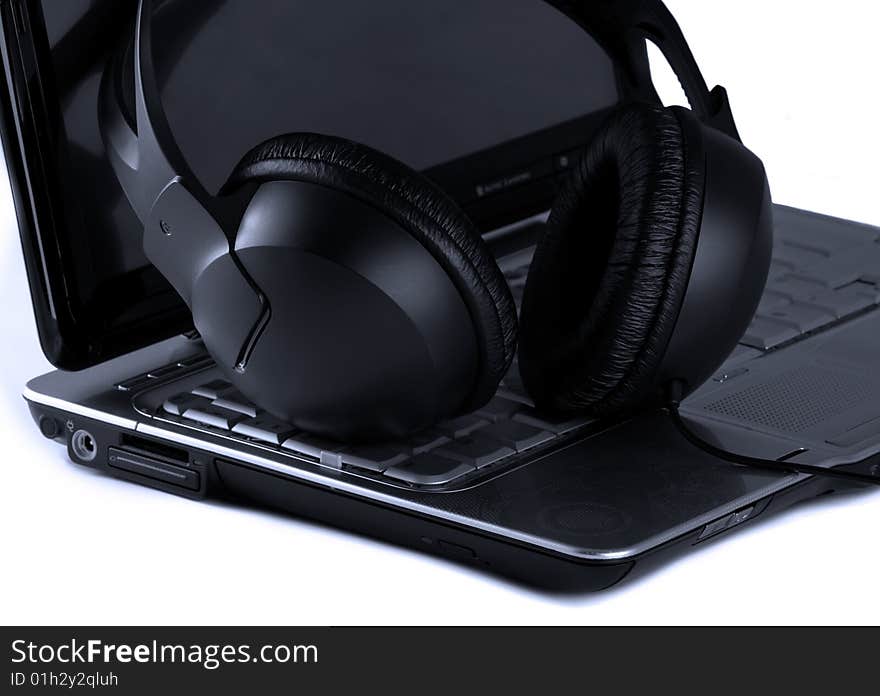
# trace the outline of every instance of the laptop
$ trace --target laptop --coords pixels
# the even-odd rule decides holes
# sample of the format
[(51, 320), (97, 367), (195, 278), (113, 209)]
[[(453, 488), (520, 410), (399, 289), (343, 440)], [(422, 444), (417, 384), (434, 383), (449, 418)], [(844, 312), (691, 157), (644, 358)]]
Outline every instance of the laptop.
[[(0, 2), (5, 84), (0, 92), (3, 139), (42, 350), (57, 370), (29, 381), (23, 393), (41, 435), (65, 447), (74, 462), (126, 481), (195, 500), (221, 499), (278, 509), (544, 588), (580, 592), (601, 590), (797, 503), (849, 485), (825, 478), (744, 468), (717, 460), (685, 441), (664, 412), (650, 410), (618, 421), (560, 420), (542, 413), (527, 399), (515, 364), (490, 405), (403, 442), (358, 447), (322, 440), (268, 417), (225, 382), (202, 346), (181, 300), (143, 255), (138, 224), (104, 156), (97, 115), (98, 89), (131, 29), (136, 0), (44, 0)], [(354, 139), (395, 155), (441, 184), (479, 224), (519, 302), (533, 252), (560, 182), (606, 114), (621, 100), (617, 68), (588, 36), (544, 2), (486, 0), (463, 7), (445, 2), (349, 3), (345, 24), (332, 4), (265, 0), (255, 3), (168, 0), (157, 26), (157, 65), (169, 118), (186, 157), (209, 190), (219, 188), (243, 151), (279, 131), (319, 131)], [(831, 467), (859, 462), (880, 465), (880, 378), (870, 366), (880, 349), (880, 229), (777, 206), (774, 260), (767, 291), (751, 327), (719, 373), (685, 403), (682, 413), (702, 438), (724, 449), (754, 457)], [(412, 467), (414, 456), (435, 452), (431, 466)]]

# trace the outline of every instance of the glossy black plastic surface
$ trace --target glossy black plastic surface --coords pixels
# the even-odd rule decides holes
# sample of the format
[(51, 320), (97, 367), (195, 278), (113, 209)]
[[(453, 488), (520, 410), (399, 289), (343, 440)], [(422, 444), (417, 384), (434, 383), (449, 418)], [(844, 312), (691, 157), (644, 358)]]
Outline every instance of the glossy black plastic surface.
[[(341, 500), (357, 499), (374, 509), (378, 526), (371, 533), (397, 540), (389, 515), (387, 529), (382, 529), (383, 510), (394, 510), (422, 518), (577, 563), (623, 564), (701, 529), (706, 524), (772, 495), (801, 479), (721, 464), (683, 441), (663, 414), (645, 415), (564, 446), (514, 470), (473, 487), (440, 494), (396, 487), (331, 469), (290, 456), (159, 421), (134, 408), (131, 395), (106, 387), (138, 370), (145, 372), (187, 355), (185, 341), (173, 341), (79, 374), (57, 372), (31, 381), (29, 400), (36, 405), (44, 398), (63, 411), (65, 402), (89, 409), (91, 419), (70, 410), (76, 426), (97, 419), (113, 420), (123, 432), (137, 431), (138, 436), (157, 438), (169, 446), (203, 452), (242, 466), (262, 468), (257, 498), (269, 503), (272, 474), (290, 477), (302, 485), (320, 489), (327, 506), (322, 519), (345, 525), (344, 514), (333, 507), (333, 495)], [(785, 455), (791, 443), (762, 436), (740, 439), (738, 446), (749, 453), (773, 457)], [(214, 370), (168, 384), (165, 392), (159, 383), (144, 398), (155, 399), (210, 380)], [(311, 515), (308, 508), (298, 509), (299, 498), (277, 491), (270, 500), (286, 499), (285, 508)]]
[[(479, 506), (472, 506), (474, 523), (452, 523), (442, 518), (443, 509), (414, 511), (398, 505), (381, 503), (257, 467), (239, 458), (215, 457), (208, 447), (171, 448), (164, 437), (131, 435), (127, 430), (32, 402), (31, 410), (35, 420), (48, 419), (61, 423), (73, 417), (79, 425), (91, 428), (104, 445), (99, 458), (87, 465), (126, 481), (190, 499), (217, 498), (269, 508), (440, 557), (474, 571), (491, 573), (547, 591), (573, 593), (595, 592), (607, 589), (627, 579), (644, 576), (701, 544), (716, 542), (741, 524), (706, 536), (704, 529), (730, 517), (731, 507), (712, 516), (707, 524), (694, 526), (635, 555), (610, 553), (606, 559), (587, 560), (555, 550), (553, 542), (522, 543), (510, 539), (500, 524), (491, 533), (475, 522), (483, 518)], [(755, 509), (744, 524), (753, 525), (793, 504), (834, 491), (833, 484), (826, 479), (815, 478), (768, 489), (766, 493), (745, 507)], [(199, 490), (110, 466), (109, 447), (116, 444), (128, 452), (185, 467), (200, 478)], [(680, 492), (685, 506), (700, 506), (701, 499), (689, 485)], [(604, 518), (594, 509), (585, 508), (583, 520), (602, 526)], [(297, 553), (295, 548), (277, 548), (276, 553)], [(582, 528), (586, 538), (590, 535), (589, 528)], [(577, 518), (569, 514), (567, 525)], [(67, 443), (62, 434), (60, 444)]]
[[(544, 587), (581, 591), (604, 588), (624, 578), (644, 573), (700, 544), (713, 543), (741, 526), (729, 523), (733, 515), (751, 525), (805, 498), (848, 488), (826, 478), (780, 475), (721, 463), (687, 443), (661, 414), (643, 416), (593, 434), (477, 486), (438, 493), (407, 489), (311, 463), (254, 443), (233, 442), (221, 435), (161, 421), (151, 416), (167, 396), (205, 383), (219, 373), (199, 367), (175, 371), (139, 395), (110, 386), (165, 365), (191, 362), (201, 351), (200, 345), (177, 338), (79, 373), (55, 372), (33, 380), (26, 395), (37, 423), (65, 445), (69, 438), (66, 422), (91, 430), (100, 442), (99, 457), (87, 465), (125, 479), (184, 496), (229, 495), (449, 558), (475, 569), (501, 573)], [(845, 449), (827, 444), (828, 436), (854, 428), (877, 411), (879, 389), (873, 374), (880, 333), (880, 314), (875, 310), (799, 343), (787, 345), (747, 365), (746, 376), (725, 382), (711, 381), (686, 403), (686, 417), (697, 422), (701, 435), (729, 450), (757, 457), (787, 458), (795, 447), (808, 448), (795, 460), (825, 466), (848, 466), (877, 458), (880, 436)], [(789, 413), (792, 396), (775, 386), (783, 373), (836, 366), (864, 382), (869, 398), (860, 406), (821, 420), (808, 430), (788, 433), (737, 418), (707, 417), (707, 408), (721, 397), (761, 384), (769, 395), (754, 407)], [(117, 445), (202, 468), (206, 490), (198, 492), (107, 466), (106, 447)], [(811, 240), (826, 234), (829, 240), (880, 235), (877, 229), (776, 206), (773, 218), (783, 240), (807, 231)], [(826, 397), (811, 389), (807, 397), (828, 414)]]
[(96, 93), (105, 57), (121, 23), (128, 21), (123, 3), (76, 0), (47, 3), (53, 21), (45, 21), (39, 2), (6, 2), (1, 6), (4, 73), (2, 127), (4, 145), (42, 349), (52, 364), (77, 370), (192, 327), (188, 312), (159, 273), (144, 262), (138, 235), (132, 235), (113, 174), (104, 160), (96, 114)]

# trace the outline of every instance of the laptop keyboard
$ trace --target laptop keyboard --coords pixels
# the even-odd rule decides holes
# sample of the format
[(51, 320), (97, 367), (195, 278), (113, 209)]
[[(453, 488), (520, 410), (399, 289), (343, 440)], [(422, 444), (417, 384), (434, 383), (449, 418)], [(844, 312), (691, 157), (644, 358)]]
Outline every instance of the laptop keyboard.
[(359, 446), (347, 446), (305, 433), (263, 412), (240, 395), (231, 384), (222, 380), (212, 380), (188, 392), (172, 396), (163, 403), (160, 416), (242, 439), (249, 443), (273, 448), (286, 453), (308, 458), (326, 466), (386, 477), (390, 481), (417, 486), (446, 486), (461, 479), (513, 463), (519, 456), (532, 453), (584, 428), (589, 422), (586, 418), (556, 419), (539, 414), (524, 394), (515, 367), (493, 400), (477, 412), (447, 421), (404, 442)]
[(840, 234), (816, 233), (811, 235), (809, 229), (795, 227), (777, 232), (768, 284), (755, 318), (738, 347), (725, 364), (725, 368), (730, 368), (808, 337), (877, 307), (880, 302), (880, 237), (859, 227), (843, 229)]
[[(227, 381), (213, 380), (166, 400), (160, 410), (159, 417), (210, 431), (332, 467), (402, 485), (421, 487), (447, 487), (466, 483), (473, 477), (502, 469), (583, 432), (591, 422), (587, 418), (556, 419), (537, 412), (524, 391), (516, 362), (493, 400), (480, 411), (445, 422), (404, 442), (364, 446), (347, 446), (307, 434), (268, 415), (242, 397)], [(715, 380), (721, 382), (734, 376), (744, 363), (877, 307), (880, 302), (880, 237), (861, 231), (847, 235), (809, 235), (798, 229), (790, 234), (777, 235), (769, 283), (754, 322)], [(518, 306), (521, 302), (531, 259), (529, 254), (518, 254), (519, 263), (504, 271)]]

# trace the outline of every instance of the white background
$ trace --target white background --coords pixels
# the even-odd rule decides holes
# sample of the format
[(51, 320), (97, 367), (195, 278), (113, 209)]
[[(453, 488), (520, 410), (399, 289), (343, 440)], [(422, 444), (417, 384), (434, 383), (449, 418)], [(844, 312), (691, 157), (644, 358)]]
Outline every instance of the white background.
[[(49, 369), (40, 351), (32, 319), (11, 200), (5, 180), (0, 187), (0, 288), (3, 328), (0, 361), (0, 624), (213, 624), (558, 623), (573, 624), (712, 623), (877, 623), (880, 618), (880, 550), (880, 493), (811, 503), (710, 545), (641, 580), (601, 595), (562, 599), (533, 592), (426, 557), (289, 518), (231, 507), (194, 503), (92, 474), (69, 463), (62, 448), (40, 438), (19, 395), (25, 380)], [(880, 225), (877, 166), (879, 154), (876, 35), (878, 12), (866, 0), (707, 2), (703, 0), (669, 0), (711, 84), (721, 82), (729, 88), (743, 139), (767, 162), (776, 201)]]

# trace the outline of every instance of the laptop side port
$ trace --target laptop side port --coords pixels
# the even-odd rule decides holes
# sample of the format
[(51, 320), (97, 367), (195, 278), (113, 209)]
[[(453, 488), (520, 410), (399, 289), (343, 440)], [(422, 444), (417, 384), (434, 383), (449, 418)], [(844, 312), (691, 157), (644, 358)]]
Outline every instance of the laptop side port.
[(131, 451), (111, 447), (108, 452), (108, 466), (112, 469), (132, 475), (140, 479), (145, 479), (152, 484), (159, 483), (169, 486), (195, 492), (201, 489), (201, 474), (198, 470), (162, 459), (147, 456)]
[(97, 440), (91, 432), (83, 429), (79, 429), (71, 437), (71, 449), (77, 460), (83, 463), (88, 463), (92, 462), (96, 459), (98, 452), (98, 447)]

